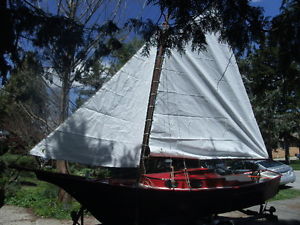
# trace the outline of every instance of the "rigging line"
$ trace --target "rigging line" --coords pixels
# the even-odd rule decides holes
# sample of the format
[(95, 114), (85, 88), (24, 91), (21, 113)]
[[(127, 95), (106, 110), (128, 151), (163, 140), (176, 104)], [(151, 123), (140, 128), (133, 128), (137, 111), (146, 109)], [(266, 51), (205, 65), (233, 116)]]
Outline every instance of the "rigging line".
[(171, 186), (174, 190), (176, 186), (175, 177), (174, 169), (173, 162), (172, 158), (170, 158), (171, 162), (170, 164), (171, 174), (170, 172)]
[(226, 67), (220, 78), (217, 83), (217, 90), (218, 88), (220, 83), (225, 75), (226, 72), (231, 62), (232, 57), (233, 57), (234, 54), (233, 51), (229, 59)]
[(191, 190), (191, 186), (189, 176), (187, 169), (185, 158), (183, 160), (184, 168), (184, 172), (188, 186)]

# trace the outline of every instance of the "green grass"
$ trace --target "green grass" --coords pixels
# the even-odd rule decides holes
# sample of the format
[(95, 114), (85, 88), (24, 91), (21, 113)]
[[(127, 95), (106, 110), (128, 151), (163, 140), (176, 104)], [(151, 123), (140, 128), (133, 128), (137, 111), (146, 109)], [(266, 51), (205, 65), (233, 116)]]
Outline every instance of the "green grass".
[(31, 182), (36, 184), (36, 186), (21, 186), (12, 192), (7, 195), (5, 204), (9, 204), (32, 209), (35, 215), (43, 217), (47, 217), (59, 219), (70, 219), (70, 212), (74, 210), (78, 211), (80, 207), (79, 203), (74, 201), (67, 205), (60, 203), (56, 200), (57, 198), (58, 189), (56, 186), (49, 184), (45, 182), (39, 181), (33, 178), (27, 178), (23, 181)]
[(278, 194), (269, 201), (274, 201), (281, 200), (290, 199), (298, 197), (300, 197), (300, 190), (298, 190), (290, 188), (288, 188), (284, 187), (280, 189)]
[(295, 170), (300, 170), (300, 160), (291, 160), (290, 166)]

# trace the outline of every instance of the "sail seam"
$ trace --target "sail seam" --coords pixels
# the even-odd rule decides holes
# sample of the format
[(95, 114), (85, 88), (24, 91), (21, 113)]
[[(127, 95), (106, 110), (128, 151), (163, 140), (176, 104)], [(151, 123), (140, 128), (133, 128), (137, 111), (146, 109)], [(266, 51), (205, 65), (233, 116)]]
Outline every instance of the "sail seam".
[(170, 137), (161, 137), (161, 136), (159, 137), (151, 136), (152, 139), (161, 139), (168, 140), (166, 139), (173, 140), (178, 140), (182, 141), (187, 140), (185, 141), (196, 140), (201, 140), (216, 141), (225, 141), (238, 142), (243, 143), (240, 140), (236, 139), (224, 139), (218, 138), (220, 139), (203, 138), (186, 138)]
[[(130, 143), (133, 143), (131, 142), (123, 141), (119, 139), (118, 140), (114, 140), (102, 138), (94, 137), (86, 135), (76, 134), (78, 133), (66, 132), (58, 130), (57, 130), (57, 132), (65, 134), (76, 135), (74, 136), (84, 137), (92, 139), (102, 140), (106, 141), (115, 142)], [(46, 144), (44, 145), (48, 145), (50, 146), (52, 145)]]
[(191, 118), (199, 118), (214, 119), (224, 119), (228, 120), (228, 118), (226, 117), (217, 117), (201, 116), (194, 116), (190, 115), (186, 116), (188, 115), (169, 114), (159, 113), (155, 113), (155, 115), (168, 116), (178, 117)]
[(133, 121), (123, 119), (118, 117), (115, 117), (111, 115), (104, 113), (101, 111), (97, 111), (93, 109), (85, 107), (85, 109), (86, 109), (95, 113), (100, 114), (104, 116), (105, 116), (119, 120), (126, 122), (131, 122)]

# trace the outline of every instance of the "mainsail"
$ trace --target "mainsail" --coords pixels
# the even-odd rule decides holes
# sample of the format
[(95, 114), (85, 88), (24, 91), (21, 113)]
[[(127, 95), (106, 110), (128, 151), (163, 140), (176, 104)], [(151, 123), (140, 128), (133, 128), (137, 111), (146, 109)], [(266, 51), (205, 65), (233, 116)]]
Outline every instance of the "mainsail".
[[(202, 52), (192, 51), (191, 46), (186, 46), (186, 54), (180, 54), (175, 50), (171, 50), (171, 54), (165, 57), (155, 107), (149, 145), (152, 156), (185, 157), (204, 159), (231, 158), (268, 158), (267, 153), (248, 98), (233, 54), (228, 45), (219, 43), (216, 34), (206, 34), (207, 50)], [(61, 125), (31, 150), (30, 154), (46, 158), (61, 159), (90, 165), (112, 167), (139, 167), (140, 157), (149, 95), (156, 50), (152, 47), (148, 57), (141, 55), (141, 50), (135, 54), (129, 62), (89, 100)]]
[(161, 78), (154, 115), (151, 134), (149, 143), (152, 155), (187, 157), (204, 159), (227, 158), (268, 158), (264, 143), (259, 130), (245, 89), (233, 53), (227, 44), (223, 44), (218, 41), (217, 35), (206, 34), (207, 50), (199, 52), (193, 51), (190, 46), (186, 48), (185, 54), (181, 54), (173, 50), (170, 57), (166, 57), (162, 71)]

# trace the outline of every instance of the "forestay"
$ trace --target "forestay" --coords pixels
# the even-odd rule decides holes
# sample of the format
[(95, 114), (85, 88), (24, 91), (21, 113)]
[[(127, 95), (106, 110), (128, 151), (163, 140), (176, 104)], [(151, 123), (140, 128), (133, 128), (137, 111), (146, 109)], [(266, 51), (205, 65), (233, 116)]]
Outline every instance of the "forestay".
[[(229, 47), (225, 44), (219, 44), (215, 35), (207, 35), (207, 51), (201, 52), (192, 52), (190, 46), (186, 46), (186, 54), (181, 55), (173, 49), (171, 55), (165, 57), (155, 109), (149, 146), (152, 155), (161, 156), (189, 157), (202, 159), (225, 158), (267, 158), (265, 147), (257, 125), (234, 57)], [(141, 50), (88, 101), (46, 138), (33, 148), (30, 153), (44, 158), (61, 159), (91, 165), (114, 167), (135, 167), (139, 165), (147, 107), (155, 58), (156, 50), (152, 48), (148, 57), (141, 57)]]

